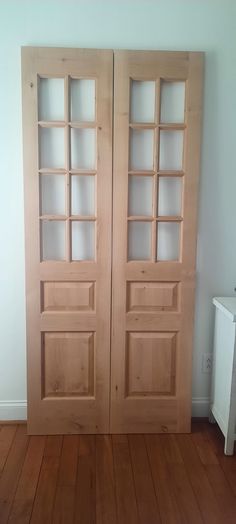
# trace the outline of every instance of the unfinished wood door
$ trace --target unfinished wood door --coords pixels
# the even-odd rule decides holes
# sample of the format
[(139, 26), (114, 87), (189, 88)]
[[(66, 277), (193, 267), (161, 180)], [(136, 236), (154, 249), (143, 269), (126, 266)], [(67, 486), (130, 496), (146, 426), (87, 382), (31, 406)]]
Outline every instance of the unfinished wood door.
[(114, 84), (113, 238), (112, 331), (111, 431), (116, 433), (129, 432), (186, 432), (190, 430), (191, 412), (191, 378), (197, 220), (197, 199), (199, 170), (202, 73), (202, 54), (182, 52), (156, 52), (116, 51), (115, 55)]
[(28, 379), (28, 430), (30, 434), (77, 433), (103, 433), (109, 431), (110, 355), (111, 216), (112, 188), (112, 117), (113, 55), (112, 51), (75, 49), (23, 48), (22, 53), (25, 202), (26, 259), (27, 327)]

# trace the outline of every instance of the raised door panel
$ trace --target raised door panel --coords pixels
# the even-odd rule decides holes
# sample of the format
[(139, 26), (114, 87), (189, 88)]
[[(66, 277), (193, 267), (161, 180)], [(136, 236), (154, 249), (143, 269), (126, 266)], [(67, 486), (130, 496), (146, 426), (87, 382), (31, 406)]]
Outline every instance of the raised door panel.
[(127, 282), (127, 311), (154, 311), (163, 310), (176, 311), (178, 306), (179, 294), (179, 283), (177, 282), (170, 283), (166, 282)]
[(129, 397), (171, 395), (175, 394), (175, 377), (176, 339), (176, 333), (155, 332), (151, 333), (141, 332), (127, 332), (126, 359), (126, 396)]
[(43, 302), (42, 311), (93, 311), (95, 307), (95, 282), (43, 282)]
[(44, 353), (43, 357), (44, 377), (44, 383), (43, 388), (44, 398), (53, 397), (69, 397), (74, 396), (79, 397), (94, 396), (94, 349), (95, 340), (94, 333), (56, 333), (44, 333)]

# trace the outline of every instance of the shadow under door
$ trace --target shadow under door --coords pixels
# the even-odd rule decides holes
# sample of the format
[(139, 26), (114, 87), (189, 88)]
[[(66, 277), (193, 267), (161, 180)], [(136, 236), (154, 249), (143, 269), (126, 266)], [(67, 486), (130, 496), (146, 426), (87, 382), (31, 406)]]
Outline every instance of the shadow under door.
[(27, 341), (28, 391), (28, 430), (30, 434), (83, 433), (185, 432), (190, 430), (191, 410), (191, 374), (195, 271), (195, 258), (200, 142), (202, 53), (126, 51), (38, 48), (22, 48), (22, 55), (26, 257)]

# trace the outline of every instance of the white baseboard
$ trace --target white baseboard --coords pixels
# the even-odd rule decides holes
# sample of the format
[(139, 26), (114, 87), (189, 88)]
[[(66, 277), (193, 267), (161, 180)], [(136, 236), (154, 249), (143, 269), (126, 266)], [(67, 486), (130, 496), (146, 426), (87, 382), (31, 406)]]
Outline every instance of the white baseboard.
[[(23, 420), (27, 420), (27, 401), (0, 401), (0, 421)], [(196, 397), (192, 399), (192, 417), (208, 417), (209, 413), (209, 406), (210, 400), (206, 397)]]
[(192, 417), (200, 418), (201, 417), (208, 417), (209, 415), (209, 411), (210, 401), (209, 397), (196, 397), (192, 398)]
[(23, 400), (21, 401), (15, 400), (17, 401), (0, 401), (0, 421), (10, 421), (27, 420), (27, 401)]

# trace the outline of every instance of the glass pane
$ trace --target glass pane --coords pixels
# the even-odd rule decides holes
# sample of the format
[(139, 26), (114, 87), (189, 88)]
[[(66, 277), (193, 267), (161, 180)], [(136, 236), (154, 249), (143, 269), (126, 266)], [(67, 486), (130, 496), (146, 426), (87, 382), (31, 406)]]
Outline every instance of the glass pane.
[(71, 121), (86, 122), (91, 122), (95, 121), (95, 80), (87, 79), (70, 79), (70, 89), (71, 111)]
[(154, 122), (155, 118), (155, 81), (132, 81), (131, 83), (130, 106), (131, 104), (130, 113), (131, 122)]
[(161, 87), (161, 123), (184, 123), (184, 116), (185, 94), (185, 82), (162, 82)]
[(129, 222), (128, 237), (128, 260), (147, 260), (151, 258), (151, 222), (145, 222), (133, 221)]
[(72, 215), (78, 215), (91, 216), (95, 214), (95, 180), (94, 176), (78, 175), (73, 175), (71, 183), (71, 192), (72, 190), (71, 199), (71, 211)]
[(41, 213), (50, 215), (57, 214), (61, 215), (65, 214), (65, 177), (62, 175), (41, 175)]
[(40, 78), (39, 83), (39, 89), (38, 108), (39, 120), (48, 121), (60, 121), (64, 120), (64, 79), (60, 78), (49, 78), (51, 79), (44, 78)]
[(181, 216), (182, 198), (182, 179), (177, 177), (159, 177), (159, 184), (158, 207), (158, 216)]
[(65, 260), (65, 221), (42, 221), (42, 240), (43, 256), (43, 260)]
[(157, 230), (157, 260), (178, 260), (179, 258), (180, 229), (180, 224), (173, 222), (159, 222)]
[(153, 130), (138, 130), (130, 129), (130, 170), (153, 170), (153, 157), (154, 135)]
[(129, 175), (129, 191), (128, 214), (131, 216), (138, 216), (136, 215), (148, 216), (152, 215), (152, 189), (153, 181), (152, 177), (148, 176), (137, 176)]
[(165, 131), (161, 130), (160, 133), (160, 147), (159, 170), (182, 170), (183, 164), (183, 138), (184, 136), (183, 131)]
[(95, 169), (95, 129), (79, 129), (71, 128), (71, 167), (74, 169)]
[(39, 127), (39, 164), (40, 168), (65, 168), (65, 149), (64, 132), (64, 128), (45, 128)]
[(95, 223), (91, 221), (72, 221), (72, 260), (95, 260)]

